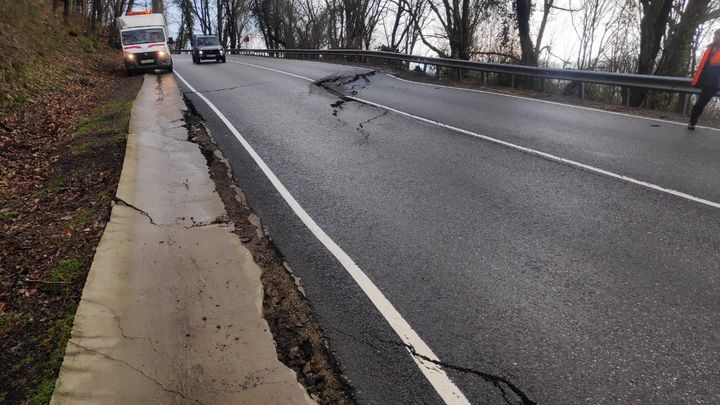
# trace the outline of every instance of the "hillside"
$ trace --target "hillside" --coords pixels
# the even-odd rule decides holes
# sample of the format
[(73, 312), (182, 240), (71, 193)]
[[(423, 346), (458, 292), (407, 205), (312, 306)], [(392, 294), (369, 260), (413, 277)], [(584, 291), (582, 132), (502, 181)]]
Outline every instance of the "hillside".
[(121, 75), (119, 52), (105, 45), (109, 41), (84, 32), (82, 25), (72, 21), (66, 25), (50, 9), (51, 2), (35, 0), (0, 1), (0, 113), (0, 280), (0, 404), (43, 404), (49, 402), (89, 266), (106, 222), (122, 165), (130, 108), (142, 78), (126, 78)]

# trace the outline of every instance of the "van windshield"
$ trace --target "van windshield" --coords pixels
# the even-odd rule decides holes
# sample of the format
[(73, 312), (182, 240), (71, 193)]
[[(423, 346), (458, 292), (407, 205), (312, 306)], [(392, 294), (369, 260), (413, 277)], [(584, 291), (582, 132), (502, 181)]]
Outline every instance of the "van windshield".
[(200, 37), (196, 38), (196, 44), (199, 46), (215, 46), (219, 45), (219, 41), (217, 37)]
[(165, 41), (163, 30), (159, 28), (154, 28), (150, 29), (142, 29), (127, 31), (122, 32), (122, 39), (123, 45), (129, 45), (150, 43), (163, 42)]

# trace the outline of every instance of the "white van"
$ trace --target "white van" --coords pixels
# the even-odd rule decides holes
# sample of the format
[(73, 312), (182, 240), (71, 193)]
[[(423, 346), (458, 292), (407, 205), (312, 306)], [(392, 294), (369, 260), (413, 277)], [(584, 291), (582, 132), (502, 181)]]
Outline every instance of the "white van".
[(130, 12), (125, 16), (118, 17), (118, 25), (123, 52), (125, 69), (130, 74), (144, 70), (162, 69), (172, 72), (173, 66), (169, 45), (173, 44), (173, 39), (168, 37), (168, 31), (163, 14), (153, 13), (144, 10), (143, 12)]

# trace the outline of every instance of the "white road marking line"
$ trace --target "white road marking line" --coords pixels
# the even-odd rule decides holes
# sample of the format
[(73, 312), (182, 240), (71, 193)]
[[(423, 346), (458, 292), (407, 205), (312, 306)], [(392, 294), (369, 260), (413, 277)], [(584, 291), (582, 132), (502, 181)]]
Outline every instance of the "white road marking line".
[[(675, 190), (667, 188), (647, 182), (599, 168), (576, 161), (557, 156), (544, 152), (515, 144), (433, 120), (409, 113), (387, 106), (357, 97), (351, 96), (346, 97), (378, 108), (385, 109), (409, 118), (475, 137), (481, 139), (500, 145), (553, 161), (624, 181), (658, 191), (699, 203), (715, 208), (720, 208), (720, 203), (715, 202)], [(272, 71), (279, 73), (301, 78), (308, 81), (314, 82), (314, 80), (306, 77), (258, 65), (240, 62), (235, 62), (242, 64)]]
[[(438, 84), (426, 83), (404, 79), (388, 73), (387, 75), (399, 81), (405, 82), (413, 84), (434, 87), (438, 87), (461, 91), (473, 92), (520, 99), (567, 107), (611, 114), (634, 118), (666, 123), (675, 125), (686, 126), (684, 123), (656, 118), (642, 116), (613, 111), (610, 111), (597, 108), (575, 105), (523, 96), (489, 91), (484, 90), (450, 86)], [(696, 128), (701, 128), (716, 131), (720, 131), (720, 129), (711, 127), (701, 126), (697, 125)]]
[(316, 81), (315, 80), (299, 75), (274, 69), (271, 68), (258, 65), (247, 63), (235, 61), (229, 61), (229, 62), (237, 64), (245, 65), (260, 68), (279, 73), (287, 75), (305, 80), (312, 82)]
[[(342, 265), (364, 292), (404, 343), (414, 348), (415, 352), (435, 362), (439, 362), (438, 358), (378, 288), (355, 263), (344, 250), (337, 245), (318, 225), (302, 207), (240, 133), (216, 106), (203, 95), (195, 90), (176, 70), (175, 75), (194, 93), (208, 105), (239, 141), (294, 212), (314, 235)], [(411, 356), (421, 371), (446, 404), (469, 405), (469, 401), (447, 375), (441, 367), (430, 361), (426, 361), (417, 356)], [(265, 68), (271, 70), (297, 77), (296, 75)]]

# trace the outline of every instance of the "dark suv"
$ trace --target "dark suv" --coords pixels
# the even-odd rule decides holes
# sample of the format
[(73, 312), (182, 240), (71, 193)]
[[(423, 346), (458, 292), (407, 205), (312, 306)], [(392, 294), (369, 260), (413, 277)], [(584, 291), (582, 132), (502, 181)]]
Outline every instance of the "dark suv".
[(224, 63), (226, 62), (225, 51), (216, 36), (194, 36), (192, 43), (192, 51), (191, 51), (193, 63), (197, 64), (209, 59)]

